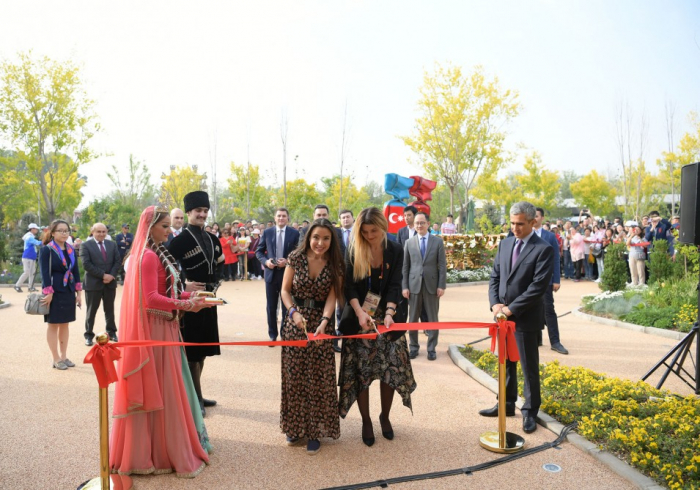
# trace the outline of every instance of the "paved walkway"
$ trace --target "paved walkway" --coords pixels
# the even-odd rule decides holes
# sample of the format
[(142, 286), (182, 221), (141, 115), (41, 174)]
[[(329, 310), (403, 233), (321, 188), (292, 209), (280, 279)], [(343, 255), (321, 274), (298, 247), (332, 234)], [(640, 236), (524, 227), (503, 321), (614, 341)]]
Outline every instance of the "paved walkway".
[[(396, 401), (391, 415), (396, 437), (392, 442), (382, 438), (378, 422), (379, 406), (378, 387), (372, 387), (370, 397), (377, 441), (370, 449), (361, 442), (361, 418), (355, 408), (341, 424), (341, 439), (324, 442), (320, 453), (310, 458), (303, 447), (287, 448), (279, 430), (280, 350), (264, 347), (224, 347), (222, 356), (208, 360), (203, 378), (205, 394), (219, 402), (205, 420), (216, 451), (208, 468), (194, 480), (181, 480), (172, 475), (135, 477), (137, 489), (313, 489), (474, 465), (500, 457), (479, 447), (478, 438), (483, 431), (496, 429), (495, 420), (478, 417), (477, 410), (494, 404), (494, 395), (462, 372), (447, 356), (447, 344), (468, 342), (486, 336), (485, 330), (449, 330), (441, 332), (437, 362), (427, 362), (424, 348), (413, 365), (418, 387), (413, 396), (413, 414)], [(23, 314), (24, 295), (2, 288), (3, 297), (15, 306), (0, 310), (0, 339), (4, 347), (0, 384), (0, 488), (69, 489), (98, 474), (98, 443), (97, 384), (91, 367), (79, 363), (86, 352), (81, 333), (84, 311), (72, 327), (68, 355), (79, 366), (64, 373), (52, 369), (42, 320)], [(469, 476), (460, 476), (395, 485), (403, 489), (445, 489), (464, 488), (499, 489), (509, 487), (572, 489), (589, 488), (621, 489), (632, 488), (631, 484), (566, 442), (560, 447)], [(572, 355), (562, 356), (549, 349), (547, 340), (541, 350), (541, 361), (559, 359), (564, 365), (582, 365), (617, 376), (638, 379), (673, 345), (675, 341), (597, 324), (569, 315), (561, 318), (561, 338)], [(220, 328), (222, 341), (266, 339), (264, 283), (260, 282), (225, 283), (219, 292), (232, 303), (220, 309)], [(442, 301), (441, 321), (490, 321), (485, 285), (449, 288)], [(559, 314), (577, 306), (580, 296), (597, 290), (596, 284), (566, 282), (556, 299)], [(536, 433), (524, 436), (529, 447), (555, 439), (555, 435), (541, 427)], [(521, 417), (508, 418), (508, 430), (522, 434)], [(554, 462), (563, 468), (560, 473), (546, 473), (541, 465)], [(691, 391), (672, 378), (666, 385), (683, 393)]]

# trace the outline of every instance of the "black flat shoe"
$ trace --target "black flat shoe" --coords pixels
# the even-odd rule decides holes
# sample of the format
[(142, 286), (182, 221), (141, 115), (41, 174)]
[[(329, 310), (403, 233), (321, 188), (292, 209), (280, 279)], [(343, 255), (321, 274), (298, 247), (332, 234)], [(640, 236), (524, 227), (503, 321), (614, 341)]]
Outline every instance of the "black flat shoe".
[(535, 417), (528, 416), (524, 416), (526, 417), (523, 417), (523, 431), (526, 433), (530, 433), (535, 432), (536, 428), (537, 430), (537, 425)]
[[(365, 424), (363, 422), (362, 435), (362, 439), (364, 444), (370, 447), (374, 444), (375, 440), (372, 424), (371, 423)], [(365, 427), (369, 427), (369, 431), (368, 432), (372, 435), (368, 437), (364, 434), (366, 434)]]
[[(493, 407), (488, 409), (484, 409), (479, 411), (479, 415), (487, 417), (498, 417), (498, 403)], [(515, 415), (515, 404), (506, 403), (506, 416), (511, 417)]]
[(204, 399), (203, 397), (202, 402), (204, 407), (212, 407), (217, 405), (217, 402), (214, 400)]
[(384, 414), (380, 413), (379, 418), (380, 423), (383, 437), (388, 440), (393, 440), (394, 436), (394, 432), (392, 427), (391, 426), (390, 422), (386, 421), (389, 425), (391, 429), (384, 431), (385, 420), (383, 419), (383, 415)]
[(13, 287), (15, 291), (19, 293), (23, 293), (23, 289), (22, 291), (21, 287), (15, 286)]

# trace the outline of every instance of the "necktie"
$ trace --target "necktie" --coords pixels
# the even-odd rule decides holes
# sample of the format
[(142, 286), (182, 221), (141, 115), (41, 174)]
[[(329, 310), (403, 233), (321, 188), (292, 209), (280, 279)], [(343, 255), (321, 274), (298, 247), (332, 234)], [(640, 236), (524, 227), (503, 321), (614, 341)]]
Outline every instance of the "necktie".
[(103, 259), (106, 263), (107, 259), (106, 250), (105, 250), (103, 242), (99, 242), (99, 245)]
[(421, 237), (420, 251), (421, 253), (422, 258), (426, 257), (425, 256), (426, 248), (426, 237)]
[(347, 247), (349, 240), (349, 234), (350, 230), (346, 230), (348, 229), (344, 230), (344, 243), (346, 247)]
[(515, 268), (514, 267), (518, 259), (521, 249), (522, 244), (522, 240), (517, 240), (517, 242), (512, 255), (512, 261), (511, 268)]
[(276, 247), (276, 258), (284, 258), (284, 243), (283, 230), (278, 230), (277, 242)]

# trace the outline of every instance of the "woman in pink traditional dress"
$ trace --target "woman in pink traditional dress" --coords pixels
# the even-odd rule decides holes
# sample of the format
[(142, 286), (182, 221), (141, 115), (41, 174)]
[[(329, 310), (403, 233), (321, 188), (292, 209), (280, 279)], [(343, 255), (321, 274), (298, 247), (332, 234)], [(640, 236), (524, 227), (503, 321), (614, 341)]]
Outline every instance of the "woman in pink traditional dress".
[[(110, 469), (121, 474), (158, 474), (174, 472), (181, 477), (195, 477), (208, 462), (211, 449), (202, 418), (183, 347), (162, 346), (158, 347), (130, 347), (122, 349), (122, 357), (118, 363), (119, 380), (116, 385), (113, 414), (115, 418), (110, 439)], [(163, 245), (170, 231), (170, 219), (168, 210), (151, 206), (142, 213), (131, 251), (132, 257), (127, 273), (123, 290), (119, 332), (122, 341), (181, 341), (178, 318), (180, 311), (197, 311), (205, 307), (202, 298), (190, 298), (189, 292), (185, 292), (174, 260)]]

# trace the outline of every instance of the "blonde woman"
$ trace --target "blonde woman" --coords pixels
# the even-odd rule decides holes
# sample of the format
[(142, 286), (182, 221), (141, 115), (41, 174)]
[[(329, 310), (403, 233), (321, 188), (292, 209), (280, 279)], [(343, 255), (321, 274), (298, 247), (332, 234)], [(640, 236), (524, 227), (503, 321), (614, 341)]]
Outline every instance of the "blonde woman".
[[(401, 298), (403, 251), (400, 245), (387, 239), (388, 222), (378, 208), (366, 208), (360, 212), (353, 228), (353, 236), (346, 255), (345, 296), (357, 316), (361, 328), (366, 331), (371, 330), (373, 322), (391, 327)], [(399, 393), (405, 406), (412, 409), (410, 396), (416, 386), (410, 362), (407, 344), (404, 334), (394, 341), (380, 334), (375, 340), (361, 339), (344, 339), (343, 344), (339, 377), (340, 394), (339, 413), (344, 419), (356, 399), (362, 418), (362, 440), (368, 446), (372, 446), (375, 441), (369, 406), (369, 387), (374, 380), (380, 380), (381, 411), (379, 418), (382, 433), (385, 438), (391, 440), (395, 436), (390, 420), (390, 412), (395, 391)], [(371, 316), (367, 301), (379, 296), (375, 312)]]

